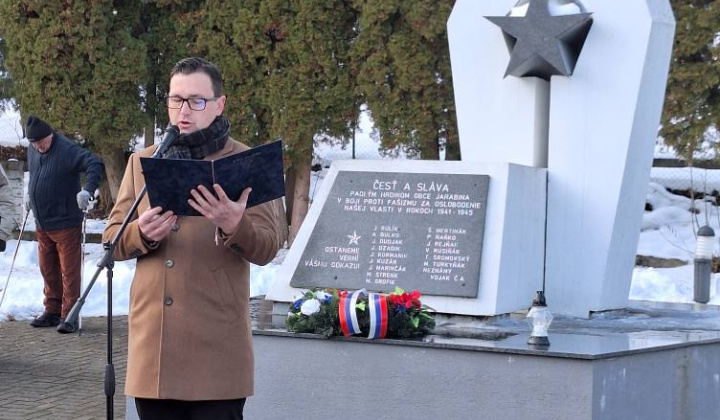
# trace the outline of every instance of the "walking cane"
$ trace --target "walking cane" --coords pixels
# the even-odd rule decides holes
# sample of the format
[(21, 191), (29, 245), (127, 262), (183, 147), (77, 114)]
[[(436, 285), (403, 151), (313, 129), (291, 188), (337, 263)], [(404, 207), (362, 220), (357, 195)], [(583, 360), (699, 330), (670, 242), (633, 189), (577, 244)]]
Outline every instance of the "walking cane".
[[(86, 229), (87, 209), (83, 210), (82, 233), (81, 258), (80, 272), (81, 281), (81, 285), (80, 290), (83, 290), (85, 286), (84, 281), (84, 260), (86, 237)], [(78, 315), (78, 334), (82, 336), (82, 315), (80, 312)]]
[[(90, 198), (87, 208), (83, 210), (82, 234), (81, 257), (81, 290), (83, 290), (85, 286), (84, 281), (84, 260), (86, 240), (86, 224), (88, 212), (93, 209), (96, 203), (97, 199), (99, 195), (99, 190), (96, 190), (94, 196)], [(78, 332), (80, 336), (82, 333), (82, 315), (78, 312)]]
[(30, 211), (28, 210), (25, 214), (23, 222), (17, 241), (17, 245), (15, 250), (13, 256), (11, 264), (5, 284), (4, 288), (0, 289), (2, 291), (2, 295), (0, 298), (0, 307), (2, 306), (10, 279), (21, 242), (22, 238)]

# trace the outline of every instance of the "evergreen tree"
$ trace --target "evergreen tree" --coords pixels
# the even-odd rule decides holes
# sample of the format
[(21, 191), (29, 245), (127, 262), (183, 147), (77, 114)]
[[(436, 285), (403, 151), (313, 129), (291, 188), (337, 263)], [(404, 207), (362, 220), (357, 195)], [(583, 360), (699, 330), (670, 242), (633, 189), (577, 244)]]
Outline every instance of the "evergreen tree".
[[(676, 20), (675, 41), (663, 113), (662, 132), (665, 143), (674, 147), (678, 154), (687, 160), (692, 161), (693, 153), (702, 149), (706, 134), (713, 129), (717, 130), (720, 126), (720, 23), (720, 0), (671, 0)], [(719, 145), (714, 146), (720, 149)]]
[(261, 14), (263, 27), (270, 29), (275, 47), (271, 56), (267, 95), (267, 101), (273, 112), (272, 132), (285, 141), (293, 175), (292, 208), (290, 238), (291, 243), (308, 211), (310, 176), (313, 149), (316, 139), (339, 138), (344, 140), (351, 135), (351, 128), (356, 124), (360, 100), (353, 95), (353, 82), (350, 72), (349, 52), (354, 33), (356, 17), (348, 2), (341, 0), (277, 0), (272, 2), (264, 2)]
[(105, 161), (107, 180), (114, 199), (117, 193), (124, 168), (124, 155), (132, 138), (144, 124), (145, 116), (139, 106), (141, 92), (139, 86), (145, 72), (145, 47), (133, 34), (140, 12), (140, 2), (114, 2), (110, 0), (101, 0), (90, 2), (51, 2), (32, 0), (6, 0), (0, 3), (0, 20), (6, 24), (5, 33), (8, 47), (7, 64), (15, 82), (17, 104), (23, 115), (34, 114), (47, 121), (59, 131), (97, 151)]
[(266, 86), (266, 61), (271, 52), (271, 44), (261, 30), (258, 19), (261, 0), (234, 0), (228, 1), (208, 0), (196, 16), (196, 38), (193, 44), (193, 51), (215, 63), (222, 70), (225, 93), (228, 98), (225, 109), (225, 115), (231, 121), (233, 137), (246, 144), (254, 146), (266, 143), (274, 139), (270, 132), (271, 112), (264, 98)]
[(384, 149), (394, 149), (400, 147), (410, 154), (431, 160), (438, 159), (441, 147), (447, 147), (447, 159), (459, 159), (459, 153), (446, 26), (454, 1), (450, 0), (355, 0), (354, 4), (360, 10), (359, 33), (353, 47), (353, 62), (357, 64), (356, 73), (360, 92), (367, 102), (382, 136), (382, 144)]
[(355, 14), (347, 0), (271, 0), (229, 1), (209, 0), (199, 20), (197, 48), (223, 69), (228, 103), (226, 112), (242, 142), (257, 144), (276, 139), (283, 139), (293, 189), (287, 193), (291, 212), (290, 242), (307, 214), (310, 170), (315, 139), (333, 137), (344, 139), (350, 135), (351, 128), (357, 119), (359, 101), (353, 94), (353, 82), (350, 74), (349, 49), (354, 33)]
[(9, 104), (8, 100), (13, 99), (12, 79), (5, 65), (5, 58), (7, 54), (7, 49), (5, 40), (0, 33), (0, 112), (4, 111)]
[(147, 125), (144, 130), (146, 147), (153, 145), (156, 131), (166, 127), (168, 123), (168, 114), (164, 102), (169, 84), (169, 74), (173, 66), (181, 59), (191, 55), (190, 49), (196, 36), (195, 31), (196, 18), (205, 2), (204, 0), (188, 0), (184, 1), (166, 0), (151, 0), (143, 3), (140, 24), (140, 31), (138, 36), (146, 46), (146, 73), (142, 84), (144, 92), (142, 106), (147, 115)]

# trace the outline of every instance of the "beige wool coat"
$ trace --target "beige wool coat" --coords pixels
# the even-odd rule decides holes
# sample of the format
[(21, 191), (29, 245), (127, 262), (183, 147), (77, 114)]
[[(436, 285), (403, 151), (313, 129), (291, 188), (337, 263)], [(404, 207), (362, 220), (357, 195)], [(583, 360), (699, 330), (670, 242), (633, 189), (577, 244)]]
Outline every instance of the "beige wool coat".
[[(137, 259), (137, 267), (130, 291), (129, 331), (126, 394), (134, 397), (189, 400), (215, 400), (244, 398), (253, 394), (254, 368), (251, 329), (249, 315), (249, 262), (264, 266), (275, 257), (279, 246), (273, 201), (247, 209), (235, 234), (215, 245), (215, 226), (202, 216), (181, 216), (168, 237), (153, 249), (141, 236), (137, 222), (138, 214), (150, 207), (148, 196), (144, 197), (114, 252), (115, 260)], [(134, 200), (145, 184), (139, 157), (150, 157), (156, 148), (150, 147), (131, 156), (103, 238), (106, 242), (114, 238)], [(249, 147), (230, 139), (223, 149), (204, 159), (211, 160), (237, 153)]]

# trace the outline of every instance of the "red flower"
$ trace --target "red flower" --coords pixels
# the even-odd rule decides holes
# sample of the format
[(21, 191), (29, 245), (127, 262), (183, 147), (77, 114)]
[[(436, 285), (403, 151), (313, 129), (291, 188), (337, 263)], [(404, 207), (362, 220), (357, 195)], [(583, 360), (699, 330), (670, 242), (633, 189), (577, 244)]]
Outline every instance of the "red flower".
[(421, 295), (419, 291), (416, 290), (411, 293), (412, 306), (418, 309), (420, 309), (422, 305), (421, 304), (420, 299)]
[(407, 309), (410, 309), (412, 306), (412, 300), (411, 296), (407, 293), (404, 293), (399, 296), (398, 302)]
[(411, 308), (421, 309), (421, 304), (420, 300), (421, 294), (419, 291), (415, 290), (410, 293), (404, 292), (400, 294), (392, 293), (388, 296), (391, 307), (400, 306), (406, 309), (413, 309)]

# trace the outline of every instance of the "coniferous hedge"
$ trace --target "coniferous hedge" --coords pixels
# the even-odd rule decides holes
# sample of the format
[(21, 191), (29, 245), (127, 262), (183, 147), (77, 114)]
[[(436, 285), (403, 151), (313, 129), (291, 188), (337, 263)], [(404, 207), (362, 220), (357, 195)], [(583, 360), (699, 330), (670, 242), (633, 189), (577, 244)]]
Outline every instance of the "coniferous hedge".
[[(306, 173), (315, 141), (349, 141), (357, 123), (360, 106), (366, 103), (379, 130), (384, 150), (399, 148), (424, 159), (437, 159), (443, 146), (449, 159), (459, 158), (446, 23), (455, 0), (173, 0), (68, 2), (32, 0), (3, 0), (0, 5), (0, 98), (13, 96), (24, 117), (33, 112), (103, 156), (111, 186), (119, 184), (130, 139), (145, 132), (151, 140), (153, 127), (164, 127), (168, 120), (163, 103), (169, 70), (179, 58), (198, 54), (218, 63), (224, 74), (228, 103), (227, 112), (236, 138), (253, 146), (280, 138), (286, 143), (289, 173)], [(720, 0), (671, 0), (677, 23), (674, 51), (663, 117), (664, 140), (687, 158), (701, 147), (705, 133), (720, 122), (720, 59), (719, 46)], [(294, 189), (301, 203), (307, 200), (307, 187)]]
[[(676, 22), (676, 33), (664, 107), (661, 134), (664, 138), (665, 143), (674, 147), (680, 156), (690, 161), (694, 153), (709, 145), (702, 145), (709, 128), (720, 129), (720, 0), (671, 0)], [(709, 147), (719, 148), (717, 144)]]

